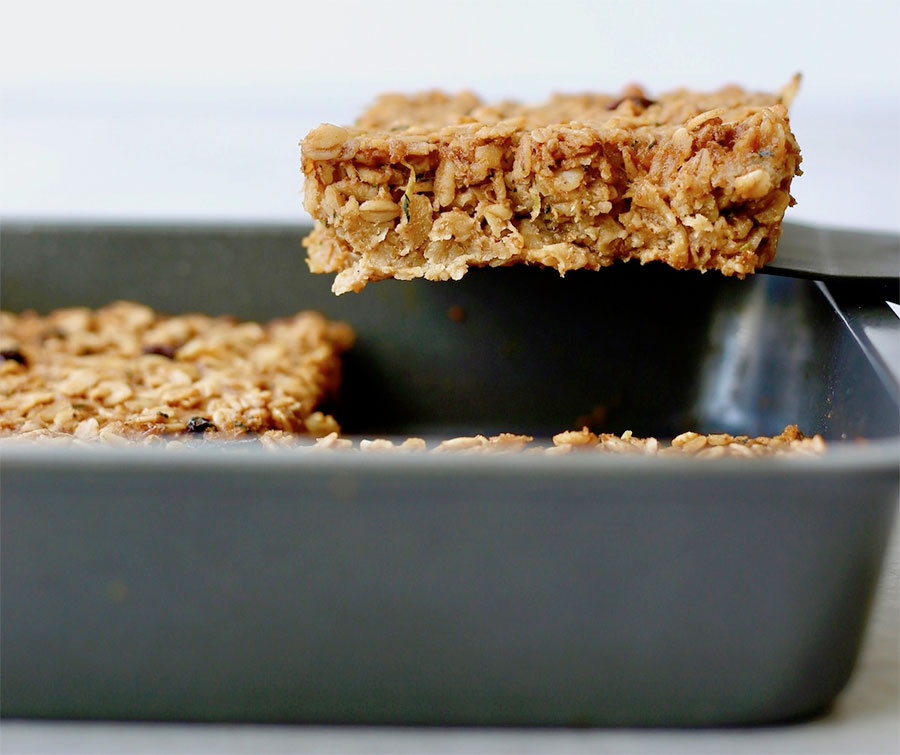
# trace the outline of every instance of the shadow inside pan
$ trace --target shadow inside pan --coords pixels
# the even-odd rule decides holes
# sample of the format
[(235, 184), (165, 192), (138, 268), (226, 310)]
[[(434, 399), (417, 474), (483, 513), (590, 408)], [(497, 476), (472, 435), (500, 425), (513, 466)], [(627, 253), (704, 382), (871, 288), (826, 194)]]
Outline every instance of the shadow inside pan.
[(599, 431), (670, 437), (688, 429), (776, 435), (786, 424), (798, 424), (806, 433), (821, 432), (828, 438), (889, 437), (900, 433), (896, 401), (814, 282), (760, 274), (744, 280), (672, 270), (661, 265), (618, 264), (597, 272), (578, 271), (561, 278), (555, 271), (522, 266), (472, 271), (459, 282), (385, 281), (369, 285), (362, 293), (335, 297), (330, 293), (331, 277), (309, 274), (300, 242), (306, 229), (263, 226), (257, 228), (26, 226), (5, 225), (2, 236), (2, 302), (5, 309), (99, 306), (119, 298), (135, 299), (170, 313), (194, 310), (263, 320), (310, 308), (351, 323), (358, 333), (357, 345), (345, 358), (344, 387), (335, 411), (346, 433), (370, 435), (451, 435), (510, 431), (542, 436), (585, 425)]

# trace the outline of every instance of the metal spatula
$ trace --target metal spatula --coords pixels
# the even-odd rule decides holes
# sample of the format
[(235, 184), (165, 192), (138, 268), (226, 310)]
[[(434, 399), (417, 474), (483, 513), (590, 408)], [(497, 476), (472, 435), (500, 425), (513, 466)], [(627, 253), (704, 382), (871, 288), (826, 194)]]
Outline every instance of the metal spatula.
[(777, 251), (776, 258), (764, 267), (761, 272), (818, 279), (848, 278), (865, 279), (900, 279), (900, 234), (832, 229), (791, 223), (785, 223)]

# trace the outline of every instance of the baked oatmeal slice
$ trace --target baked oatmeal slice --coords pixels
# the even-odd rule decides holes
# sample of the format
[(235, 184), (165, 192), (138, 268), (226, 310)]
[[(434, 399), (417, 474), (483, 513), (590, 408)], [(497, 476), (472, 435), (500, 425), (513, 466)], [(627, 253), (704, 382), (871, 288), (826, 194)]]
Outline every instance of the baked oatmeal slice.
[(460, 279), (470, 267), (530, 263), (556, 268), (561, 274), (574, 269), (598, 269), (618, 260), (662, 261), (678, 269), (714, 270), (743, 278), (774, 258), (793, 177), (800, 174), (800, 150), (790, 129), (787, 108), (800, 80), (796, 78), (778, 94), (753, 93), (731, 86), (708, 94), (679, 90), (651, 99), (637, 86), (619, 95), (558, 95), (539, 107), (510, 102), (488, 105), (472, 94), (384, 95), (349, 128), (323, 123), (301, 142), (306, 206), (316, 223), (306, 242), (309, 268), (316, 273), (337, 272), (333, 292), (359, 291), (370, 281), (392, 278)]
[(118, 302), (97, 310), (82, 308), (59, 309), (43, 317), (32, 311), (0, 314), (0, 435), (47, 435), (70, 434), (79, 438), (135, 438), (167, 433), (207, 433), (224, 438), (275, 430), (324, 436), (339, 429), (335, 419), (315, 409), (340, 386), (340, 355), (351, 346), (354, 335), (349, 325), (329, 321), (319, 313), (306, 312), (264, 324), (193, 314), (167, 317), (137, 303)]

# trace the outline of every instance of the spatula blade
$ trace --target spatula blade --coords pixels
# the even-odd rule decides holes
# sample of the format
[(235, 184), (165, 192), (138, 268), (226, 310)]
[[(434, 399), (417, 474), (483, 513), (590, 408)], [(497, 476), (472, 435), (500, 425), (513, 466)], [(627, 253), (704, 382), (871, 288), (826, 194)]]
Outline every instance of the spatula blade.
[(775, 259), (764, 267), (761, 271), (776, 274), (819, 279), (844, 278), (879, 279), (900, 279), (900, 234), (836, 229), (789, 223), (785, 223)]

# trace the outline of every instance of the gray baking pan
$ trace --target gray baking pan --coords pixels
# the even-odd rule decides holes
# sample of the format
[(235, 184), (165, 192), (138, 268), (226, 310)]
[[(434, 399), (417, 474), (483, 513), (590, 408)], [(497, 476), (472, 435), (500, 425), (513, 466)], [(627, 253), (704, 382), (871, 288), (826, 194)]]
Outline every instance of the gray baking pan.
[(472, 272), (457, 284), (379, 282), (357, 295), (331, 296), (329, 278), (306, 273), (298, 228), (114, 227), (5, 225), (2, 231), (2, 306), (14, 310), (137, 299), (167, 311), (196, 310), (265, 319), (312, 307), (354, 324), (360, 340), (345, 362), (345, 390), (334, 410), (348, 432), (366, 437), (523, 431), (543, 438), (587, 420), (600, 430), (671, 436), (686, 429), (773, 434), (792, 422), (829, 439), (829, 453), (812, 459), (711, 460), (575, 455), (560, 457), (270, 453), (252, 445), (199, 444), (181, 453), (144, 449), (3, 447), (0, 546), (3, 715), (25, 717), (441, 724), (720, 725), (771, 722), (809, 715), (828, 707), (853, 670), (874, 585), (897, 506), (900, 435), (898, 367), (890, 350), (900, 331), (884, 300), (897, 300), (897, 282), (841, 285), (762, 275), (743, 281), (625, 263), (597, 273), (557, 273), (525, 267)]

